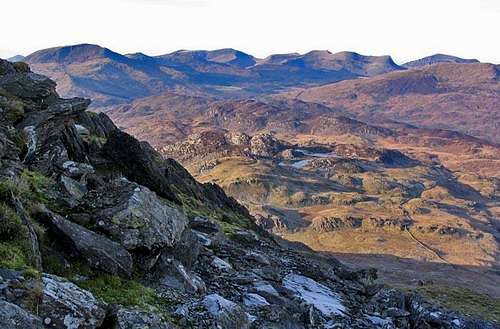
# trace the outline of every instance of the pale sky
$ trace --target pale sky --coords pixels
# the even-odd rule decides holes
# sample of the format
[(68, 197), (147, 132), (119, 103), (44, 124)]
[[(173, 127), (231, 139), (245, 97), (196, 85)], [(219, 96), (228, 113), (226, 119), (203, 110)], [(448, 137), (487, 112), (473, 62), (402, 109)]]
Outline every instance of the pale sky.
[(151, 55), (159, 55), (181, 49), (202, 49), (235, 48), (263, 58), (271, 53), (306, 52), (313, 49), (328, 50), (335, 52), (349, 50), (368, 55), (390, 55), (400, 63), (436, 53), (445, 53), (467, 58), (475, 58), (487, 62), (500, 63), (500, 0), (142, 0), (12, 0), (2, 2), (0, 56), (5, 58), (17, 54), (26, 55), (36, 50), (56, 46), (84, 43), (98, 44), (121, 53), (141, 52)]

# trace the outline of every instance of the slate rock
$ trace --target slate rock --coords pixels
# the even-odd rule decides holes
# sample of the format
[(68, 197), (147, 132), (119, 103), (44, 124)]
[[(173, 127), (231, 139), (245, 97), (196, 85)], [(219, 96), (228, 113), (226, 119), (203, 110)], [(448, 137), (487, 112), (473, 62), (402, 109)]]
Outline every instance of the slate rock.
[(205, 307), (209, 313), (215, 320), (217, 324), (220, 328), (237, 328), (244, 329), (250, 327), (250, 322), (246, 314), (240, 306), (233, 302), (217, 294), (210, 294), (203, 299), (202, 303)]
[(149, 251), (166, 247), (173, 247), (179, 241), (188, 222), (187, 217), (178, 209), (170, 206), (153, 192), (146, 187), (131, 182), (123, 178), (115, 180), (97, 190), (88, 192), (87, 204), (94, 209), (93, 213), (96, 221), (96, 229), (104, 231), (129, 250), (142, 249)]
[(89, 292), (80, 288), (67, 280), (50, 274), (43, 274), (43, 284), (42, 301), (39, 307), (39, 313), (46, 323), (50, 322), (49, 328), (64, 329), (93, 329), (98, 328), (102, 325), (106, 315), (105, 305), (100, 302)]
[(44, 327), (40, 318), (28, 312), (22, 308), (14, 304), (10, 303), (6, 301), (0, 300), (0, 328), (5, 329), (43, 329)]
[(81, 226), (65, 219), (61, 216), (53, 213), (47, 213), (46, 215), (57, 235), (63, 237), (64, 241), (69, 244), (70, 248), (74, 249), (88, 262), (91, 267), (113, 274), (120, 275), (124, 277), (130, 277), (132, 273), (133, 265), (132, 257), (126, 249), (118, 243)]
[(176, 328), (170, 323), (164, 320), (158, 315), (153, 313), (147, 312), (131, 309), (119, 309), (116, 314), (116, 324), (114, 329), (172, 329)]

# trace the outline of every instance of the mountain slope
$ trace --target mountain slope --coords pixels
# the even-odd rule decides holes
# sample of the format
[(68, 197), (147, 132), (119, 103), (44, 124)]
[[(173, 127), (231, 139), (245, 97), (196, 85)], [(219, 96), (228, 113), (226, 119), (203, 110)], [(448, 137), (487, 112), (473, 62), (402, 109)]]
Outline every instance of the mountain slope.
[(497, 132), (500, 121), (498, 104), (500, 104), (500, 71), (498, 65), (475, 63), (471, 64), (438, 64), (410, 70), (390, 73), (370, 78), (347, 81), (291, 92), (284, 97), (319, 103), (343, 111), (355, 117), (371, 122), (383, 123), (391, 120), (416, 125), (422, 127), (454, 130), (494, 142), (499, 144), (500, 140)]

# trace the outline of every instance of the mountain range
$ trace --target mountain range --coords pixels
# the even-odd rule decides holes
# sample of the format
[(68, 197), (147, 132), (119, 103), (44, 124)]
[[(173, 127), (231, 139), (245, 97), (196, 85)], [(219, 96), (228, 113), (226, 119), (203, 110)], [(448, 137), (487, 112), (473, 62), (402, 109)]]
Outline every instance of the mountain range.
[(275, 94), (282, 96), (323, 104), (346, 113), (351, 117), (372, 122), (380, 122), (391, 120), (422, 127), (454, 130), (497, 143), (498, 114), (491, 109), (499, 102), (500, 92), (498, 88), (499, 66), (447, 55), (438, 54), (400, 65), (395, 64), (389, 56), (365, 56), (351, 52), (331, 53), (327, 51), (312, 51), (305, 54), (279, 54), (260, 59), (233, 49), (223, 49), (211, 51), (187, 51), (183, 50), (160, 56), (148, 56), (140, 53), (123, 55), (96, 45), (83, 44), (41, 50), (25, 57), (25, 61), (37, 72), (48, 75), (58, 83), (58, 91), (65, 97), (79, 96), (93, 98), (92, 108), (99, 109), (132, 103), (137, 100), (143, 104), (158, 97), (165, 98), (174, 93), (183, 96), (231, 100), (252, 99), (261, 100)]
[(350, 52), (331, 53), (327, 51), (314, 51), (304, 54), (288, 54), (272, 55), (262, 60), (233, 49), (223, 49), (212, 51), (179, 51), (159, 56), (148, 56), (140, 53), (123, 55), (95, 45), (79, 45), (53, 48), (38, 51), (23, 58), (38, 72), (47, 74), (58, 82), (58, 90), (66, 96), (83, 95), (93, 98), (94, 106), (105, 106), (128, 102), (134, 99), (167, 91), (201, 95), (210, 95), (222, 97), (246, 97), (281, 91), (296, 87), (322, 84), (365, 76), (371, 76), (396, 70), (404, 69), (393, 62), (389, 56), (365, 56)]

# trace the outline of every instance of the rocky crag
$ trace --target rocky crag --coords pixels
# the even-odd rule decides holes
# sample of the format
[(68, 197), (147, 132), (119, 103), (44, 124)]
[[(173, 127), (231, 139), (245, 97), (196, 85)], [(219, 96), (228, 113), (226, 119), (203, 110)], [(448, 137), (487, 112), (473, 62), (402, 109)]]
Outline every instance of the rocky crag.
[(61, 99), (55, 91), (55, 83), (46, 77), (32, 73), (27, 65), (0, 60), (0, 328), (56, 328), (79, 329), (106, 328), (495, 328), (494, 324), (466, 318), (429, 305), (418, 296), (386, 288), (376, 283), (376, 271), (351, 271), (334, 259), (317, 255), (299, 245), (290, 245), (258, 229), (247, 211), (215, 185), (198, 183), (175, 161), (163, 158), (146, 143), (142, 143), (116, 128), (106, 115), (86, 112), (89, 101), (81, 98)]

